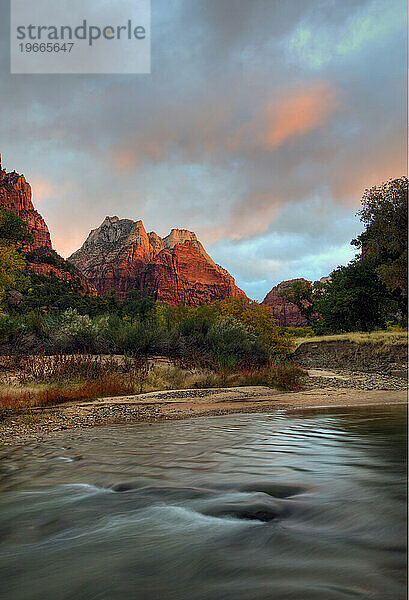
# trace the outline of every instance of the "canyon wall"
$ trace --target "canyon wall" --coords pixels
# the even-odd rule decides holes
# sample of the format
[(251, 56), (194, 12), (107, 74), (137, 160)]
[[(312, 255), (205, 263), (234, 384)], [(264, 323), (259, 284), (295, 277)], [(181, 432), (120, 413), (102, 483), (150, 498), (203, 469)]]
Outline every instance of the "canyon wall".
[(16, 214), (22, 219), (32, 237), (30, 241), (19, 245), (22, 253), (25, 258), (28, 271), (40, 275), (48, 276), (53, 275), (62, 281), (78, 283), (83, 291), (88, 291), (95, 294), (95, 290), (77, 270), (54, 251), (52, 247), (50, 232), (44, 219), (33, 206), (31, 187), (23, 175), (16, 172), (8, 172), (2, 167), (0, 154), (0, 207)]

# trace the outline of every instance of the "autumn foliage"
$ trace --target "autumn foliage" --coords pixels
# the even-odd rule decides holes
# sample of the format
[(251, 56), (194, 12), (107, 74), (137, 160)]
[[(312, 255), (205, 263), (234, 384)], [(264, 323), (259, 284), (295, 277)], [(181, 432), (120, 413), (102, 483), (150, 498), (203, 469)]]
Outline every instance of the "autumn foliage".
[(253, 331), (264, 345), (272, 350), (275, 354), (280, 355), (287, 354), (291, 347), (291, 340), (288, 334), (281, 332), (273, 315), (272, 308), (242, 297), (227, 298), (215, 304), (216, 310), (223, 316), (230, 315), (245, 325), (249, 330)]

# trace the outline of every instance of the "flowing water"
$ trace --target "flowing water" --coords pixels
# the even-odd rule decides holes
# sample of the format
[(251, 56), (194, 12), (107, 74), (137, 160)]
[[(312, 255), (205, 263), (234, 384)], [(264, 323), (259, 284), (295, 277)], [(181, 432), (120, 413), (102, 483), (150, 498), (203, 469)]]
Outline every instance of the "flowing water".
[(101, 428), (86, 431), (58, 433), (52, 441), (2, 450), (2, 478), (0, 488), (0, 597), (9, 600), (320, 600), (344, 599), (399, 600), (405, 598), (406, 495), (405, 410), (401, 406), (300, 414), (256, 414), (193, 419), (184, 421)]

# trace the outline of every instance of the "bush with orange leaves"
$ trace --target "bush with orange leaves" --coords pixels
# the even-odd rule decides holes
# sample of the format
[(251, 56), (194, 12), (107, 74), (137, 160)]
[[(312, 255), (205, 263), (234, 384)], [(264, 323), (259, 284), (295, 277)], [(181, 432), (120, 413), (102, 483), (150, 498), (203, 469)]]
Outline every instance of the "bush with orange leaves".
[(242, 323), (258, 337), (260, 341), (276, 355), (283, 356), (291, 352), (292, 342), (290, 335), (279, 328), (273, 314), (271, 307), (266, 306), (247, 298), (239, 297), (230, 297), (217, 302), (213, 305), (221, 316), (232, 316)]

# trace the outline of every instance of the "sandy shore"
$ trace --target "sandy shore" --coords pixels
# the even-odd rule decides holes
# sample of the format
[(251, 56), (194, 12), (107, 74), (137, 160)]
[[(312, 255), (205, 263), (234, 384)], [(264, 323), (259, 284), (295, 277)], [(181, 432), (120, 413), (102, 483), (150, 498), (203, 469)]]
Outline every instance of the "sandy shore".
[(189, 418), (200, 416), (212, 416), (234, 413), (273, 412), (277, 410), (291, 411), (375, 405), (403, 404), (407, 402), (406, 382), (383, 377), (378, 379), (361, 373), (350, 374), (318, 370), (311, 370), (305, 390), (298, 392), (282, 392), (261, 386), (209, 389), (171, 390), (61, 405), (46, 409), (33, 409), (24, 413), (12, 415), (0, 424), (0, 445), (24, 444), (29, 441), (48, 439), (61, 430), (93, 427), (114, 424), (127, 424)]

